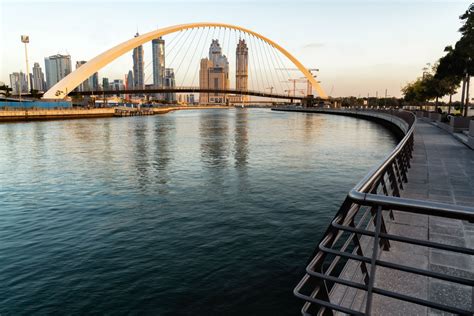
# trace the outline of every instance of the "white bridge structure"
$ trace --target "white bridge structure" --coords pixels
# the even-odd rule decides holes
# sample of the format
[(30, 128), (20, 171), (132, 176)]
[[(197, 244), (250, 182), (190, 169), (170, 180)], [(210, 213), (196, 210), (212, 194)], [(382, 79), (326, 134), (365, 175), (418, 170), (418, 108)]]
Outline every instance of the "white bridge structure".
[[(277, 43), (258, 33), (243, 27), (223, 23), (205, 22), (199, 23), (193, 23), (176, 25), (162, 28), (137, 36), (115, 46), (93, 58), (71, 73), (58, 82), (42, 95), (44, 99), (63, 99), (83, 82), (95, 73), (116, 59), (137, 47), (153, 40), (169, 34), (190, 30), (211, 28), (221, 30), (231, 30), (241, 35), (245, 35), (251, 40), (258, 41), (268, 46), (260, 51), (260, 63), (256, 57), (255, 68), (264, 63), (269, 63), (272, 56), (270, 49), (275, 50), (284, 56), (289, 60), (291, 65), (296, 68), (289, 70), (299, 70), (301, 77), (288, 84), (294, 88), (280, 91), (279, 95), (287, 93), (290, 98), (291, 90), (295, 98), (296, 92), (295, 84), (296, 80), (305, 80), (310, 88), (309, 90), (314, 89), (320, 99), (327, 99), (327, 96), (309, 69), (285, 49)], [(281, 83), (272, 73), (276, 72), (277, 66), (269, 68), (266, 75)], [(269, 83), (270, 87), (261, 86), (259, 90), (271, 89), (270, 94), (273, 92), (273, 87), (279, 83)], [(245, 90), (240, 92), (245, 95)], [(279, 65), (276, 60), (274, 64)]]

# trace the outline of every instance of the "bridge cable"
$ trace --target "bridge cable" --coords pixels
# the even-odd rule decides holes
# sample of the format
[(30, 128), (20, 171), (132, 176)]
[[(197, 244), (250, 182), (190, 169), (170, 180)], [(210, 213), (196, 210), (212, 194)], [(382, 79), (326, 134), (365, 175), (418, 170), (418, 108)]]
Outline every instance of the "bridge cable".
[[(187, 44), (187, 50), (186, 48), (185, 53), (180, 62), (178, 67), (175, 72), (175, 79), (179, 73), (179, 69), (180, 70), (182, 65), (184, 61), (188, 55), (189, 51), (192, 49), (194, 42), (195, 41), (197, 37), (193, 36), (191, 41), (188, 46)], [(193, 31), (195, 30), (197, 29), (193, 29)]]
[[(146, 64), (143, 71), (144, 71), (144, 75), (146, 73), (153, 61), (153, 54), (152, 57), (151, 61)], [(154, 72), (154, 68), (153, 70), (144, 81), (145, 86), (147, 82), (149, 82), (150, 79)]]
[[(181, 30), (178, 35), (173, 38), (173, 45), (169, 44), (169, 46), (167, 50), (165, 50), (166, 55), (164, 56), (168, 56), (173, 50), (181, 40), (182, 39), (184, 35), (188, 30)], [(166, 49), (166, 46), (165, 47)]]
[(180, 48), (177, 52), (175, 56), (174, 54), (172, 61), (169, 63), (170, 67), (169, 67), (170, 69), (172, 65), (173, 65), (175, 60), (176, 60), (176, 58), (182, 50), (181, 51), (182, 46), (186, 43), (191, 33), (191, 32), (188, 31), (190, 30), (186, 30), (186, 31), (188, 34), (186, 38), (181, 44)]
[[(258, 77), (256, 68), (255, 63), (253, 44), (251, 43), (254, 43), (250, 40), (250, 36), (249, 38), (247, 38), (249, 45), (249, 49), (252, 56), (251, 61), (252, 61), (253, 69), (252, 73), (255, 78), (255, 83), (257, 86), (255, 90), (258, 91), (260, 81)], [(245, 33), (244, 33), (245, 35), (247, 34)], [(250, 48), (251, 46), (251, 50)], [(253, 84), (253, 81), (252, 82)]]
[[(269, 81), (269, 76), (270, 78), (272, 77), (271, 72), (272, 71), (269, 69), (268, 73), (266, 69), (267, 67), (268, 61), (263, 55), (262, 51), (264, 51), (267, 44), (267, 43), (262, 40), (260, 41), (259, 42), (259, 48), (261, 56), (264, 66), (265, 75), (267, 79), (268, 88), (269, 87), (273, 86), (273, 83), (270, 79)], [(263, 92), (265, 93), (267, 89), (266, 89), (267, 87), (266, 86)], [(269, 65), (268, 64), (268, 68), (270, 68)]]
[[(228, 55), (227, 55), (229, 63), (229, 87), (227, 87), (227, 89), (231, 89), (232, 85), (230, 84), (231, 82), (231, 71), (232, 67), (230, 65), (230, 59), (232, 55), (230, 49), (230, 41), (232, 29), (226, 29), (226, 34), (228, 30), (229, 31), (229, 35), (227, 37), (227, 51)], [(234, 67), (236, 64), (237, 63), (234, 63)], [(224, 36), (224, 40), (225, 42), (225, 38)], [(236, 86), (236, 84), (233, 85)], [(225, 44), (224, 42), (223, 45)]]
[(282, 68), (279, 70), (276, 68), (283, 67), (285, 66), (283, 66), (279, 65), (278, 57), (279, 56), (275, 55), (279, 53), (273, 45), (270, 49), (270, 53), (274, 56), (273, 61), (274, 59), (276, 64), (275, 71), (277, 74), (278, 79), (277, 80), (279, 81), (282, 88), (282, 94), (285, 95), (284, 87), (283, 83), (283, 81), (289, 90), (290, 86), (289, 88), (289, 82), (282, 72), (283, 70), (283, 68)]
[[(179, 34), (175, 36), (171, 39), (169, 44), (167, 45), (171, 46), (171, 43), (174, 43), (174, 40), (184, 33), (184, 32), (181, 31), (177, 33)], [(144, 73), (146, 73), (146, 71), (150, 65), (153, 61), (153, 56), (152, 54), (152, 59), (144, 68)], [(153, 75), (154, 69), (153, 72), (148, 76), (144, 82), (146, 85), (146, 81), (147, 83), (152, 75)]]
[[(200, 71), (200, 66), (201, 60), (203, 57), (206, 45), (206, 44), (208, 41), (210, 29), (210, 27), (206, 27), (205, 29), (207, 29), (207, 33), (203, 41), (202, 42), (202, 47), (200, 57), (198, 56), (197, 70), (194, 74), (193, 80), (191, 84), (193, 87), (194, 85), (194, 83), (197, 73), (201, 72)], [(200, 85), (200, 82), (199, 83)]]
[[(275, 59), (271, 57), (271, 53), (269, 53), (270, 48), (268, 46), (274, 47), (270, 45), (267, 45), (263, 48), (265, 48), (265, 53), (268, 59), (271, 60), (272, 65), (271, 68), (272, 70), (273, 68), (273, 73), (275, 73), (275, 77), (274, 77), (277, 81), (281, 89), (282, 87), (282, 83), (278, 77), (278, 75), (275, 64), (274, 60)], [(272, 91), (271, 91), (272, 93), (274, 92)], [(275, 89), (276, 91), (276, 86)]]
[(278, 57), (278, 61), (280, 62), (282, 68), (282, 72), (286, 70), (287, 76), (288, 76), (286, 80), (288, 88), (288, 95), (290, 95), (291, 89), (291, 85), (289, 80), (287, 79), (291, 79), (291, 77), (290, 73), (288, 69), (288, 66), (286, 66), (281, 57), (281, 56), (278, 51), (277, 52), (275, 47), (276, 56)]
[(182, 81), (181, 86), (184, 86), (184, 82), (187, 75), (189, 71), (189, 69), (194, 60), (194, 56), (196, 55), (197, 49), (201, 40), (202, 36), (204, 32), (200, 32), (199, 39), (197, 40), (196, 49), (193, 50), (193, 54), (189, 63), (185, 74)]
[[(253, 38), (255, 45), (256, 52), (258, 59), (259, 66), (264, 66), (261, 59), (260, 53), (260, 49), (259, 45), (258, 38)], [(266, 71), (263, 69), (262, 68), (264, 67), (259, 67), (260, 73), (261, 79), (262, 77), (262, 82), (264, 85), (261, 91), (265, 91), (265, 85), (268, 85), (268, 78), (264, 72)]]

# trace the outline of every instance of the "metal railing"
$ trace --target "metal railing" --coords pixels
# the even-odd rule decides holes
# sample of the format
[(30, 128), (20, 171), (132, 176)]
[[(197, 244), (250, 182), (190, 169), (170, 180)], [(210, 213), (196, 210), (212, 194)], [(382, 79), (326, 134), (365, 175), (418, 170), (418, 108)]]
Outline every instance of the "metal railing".
[[(408, 179), (407, 175), (414, 146), (414, 131), (416, 119), (412, 113), (404, 111), (371, 111), (352, 110), (348, 111), (336, 111), (340, 114), (371, 116), (381, 118), (384, 114), (388, 120), (399, 120), (395, 123), (403, 130), (405, 135), (398, 145), (379, 166), (367, 174), (349, 193), (323, 236), (306, 269), (306, 273), (294, 290), (294, 294), (305, 302), (301, 312), (305, 315), (332, 315), (338, 312), (356, 315), (370, 315), (372, 311), (374, 294), (455, 314), (472, 315), (474, 311), (388, 290), (375, 285), (377, 267), (399, 271), (469, 286), (474, 286), (474, 280), (450, 274), (437, 272), (380, 259), (381, 252), (390, 250), (391, 241), (468, 255), (474, 255), (474, 249), (456, 246), (402, 236), (389, 233), (387, 227), (388, 219), (394, 220), (394, 212), (431, 215), (447, 218), (474, 221), (474, 208), (434, 202), (401, 198), (400, 193)], [(346, 296), (348, 288), (352, 291), (352, 300)], [(361, 301), (358, 308), (354, 305), (355, 300)], [(320, 110), (324, 112), (334, 112), (334, 110)], [(405, 127), (399, 121), (405, 121)]]

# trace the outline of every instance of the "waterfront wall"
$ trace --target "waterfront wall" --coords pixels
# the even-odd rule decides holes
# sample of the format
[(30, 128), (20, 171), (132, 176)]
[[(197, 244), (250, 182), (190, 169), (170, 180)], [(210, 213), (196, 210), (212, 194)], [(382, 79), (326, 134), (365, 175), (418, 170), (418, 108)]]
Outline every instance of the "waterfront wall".
[(115, 110), (114, 108), (106, 108), (84, 109), (26, 109), (4, 110), (0, 111), (0, 121), (8, 121), (31, 120), (59, 119), (72, 118), (80, 118), (103, 117), (110, 117), (114, 116)]
[(5, 101), (1, 101), (0, 104), (0, 108), (4, 108), (27, 109), (31, 109), (35, 108), (48, 109), (71, 108), (73, 104), (69, 101), (56, 101), (58, 102), (53, 101), (47, 102), (49, 101), (27, 101), (17, 102)]
[[(363, 110), (353, 109), (349, 110), (343, 109), (332, 110), (334, 109), (312, 108), (303, 108), (286, 107), (282, 108), (274, 108), (271, 110), (278, 111), (284, 111), (286, 112), (291, 111), (295, 112), (316, 113), (321, 113), (339, 115), (355, 117), (375, 121), (379, 123), (384, 125), (394, 132), (400, 139), (403, 138), (410, 128), (410, 126), (407, 121), (398, 116), (393, 115), (387, 111), (379, 112), (371, 110)], [(396, 111), (400, 114), (405, 112)]]

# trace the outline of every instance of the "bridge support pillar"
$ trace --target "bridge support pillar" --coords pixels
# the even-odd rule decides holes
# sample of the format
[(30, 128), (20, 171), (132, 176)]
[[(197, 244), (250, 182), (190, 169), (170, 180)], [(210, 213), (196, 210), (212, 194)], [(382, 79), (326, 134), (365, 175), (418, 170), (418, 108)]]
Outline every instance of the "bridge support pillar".
[(302, 105), (305, 107), (314, 107), (314, 106), (316, 102), (316, 98), (315, 100), (314, 95), (307, 95), (302, 101)]

